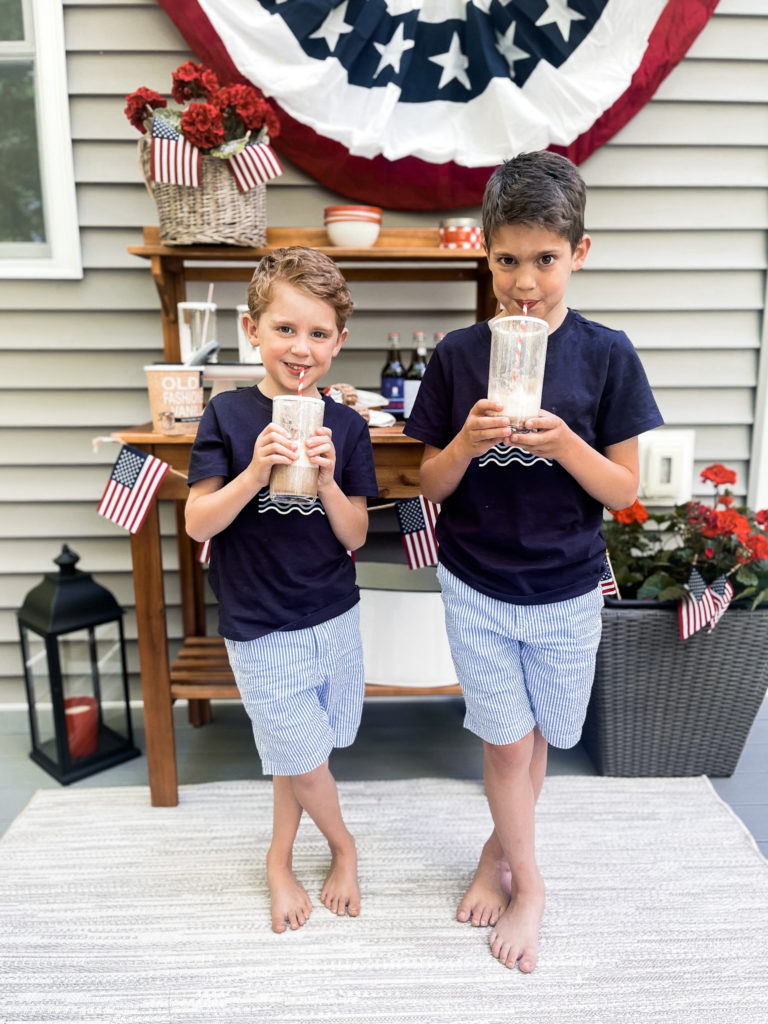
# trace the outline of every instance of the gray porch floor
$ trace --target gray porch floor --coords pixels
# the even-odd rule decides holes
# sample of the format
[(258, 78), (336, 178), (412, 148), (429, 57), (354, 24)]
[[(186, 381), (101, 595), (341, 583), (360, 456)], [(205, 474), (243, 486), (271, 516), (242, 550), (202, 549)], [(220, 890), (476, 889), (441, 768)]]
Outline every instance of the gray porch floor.
[[(352, 747), (335, 752), (331, 763), (336, 779), (405, 778), (419, 777), (482, 778), (481, 742), (462, 728), (463, 703), (460, 698), (432, 697), (424, 699), (368, 698), (357, 740)], [(186, 702), (179, 702), (175, 709), (178, 774), (180, 784), (262, 777), (247, 717), (238, 702), (226, 701), (213, 704), (214, 723), (197, 730), (188, 724)], [(763, 854), (768, 858), (768, 704), (766, 700), (754, 724), (736, 770), (732, 777), (712, 780), (717, 791), (743, 821), (756, 840)], [(0, 704), (0, 834), (4, 831), (37, 789), (55, 787), (59, 784), (31, 760), (27, 712)], [(147, 758), (143, 756), (82, 780), (72, 786), (147, 785)], [(549, 774), (596, 774), (591, 761), (580, 745), (569, 751), (550, 751)], [(133, 712), (137, 746), (145, 750), (140, 708)]]

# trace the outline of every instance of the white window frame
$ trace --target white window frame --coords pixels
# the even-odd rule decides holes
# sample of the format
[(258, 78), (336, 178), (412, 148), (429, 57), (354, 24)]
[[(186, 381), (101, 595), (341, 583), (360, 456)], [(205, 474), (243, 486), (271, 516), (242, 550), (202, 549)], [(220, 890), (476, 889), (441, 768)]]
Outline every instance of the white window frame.
[[(40, 173), (46, 234), (47, 256), (3, 255), (0, 246), (0, 279), (81, 279), (83, 275), (81, 250), (77, 210), (66, 70), (66, 56), (62, 0), (24, 0), (25, 25), (31, 24), (34, 53), (36, 110), (40, 165)], [(24, 53), (29, 51), (29, 42), (23, 44)]]

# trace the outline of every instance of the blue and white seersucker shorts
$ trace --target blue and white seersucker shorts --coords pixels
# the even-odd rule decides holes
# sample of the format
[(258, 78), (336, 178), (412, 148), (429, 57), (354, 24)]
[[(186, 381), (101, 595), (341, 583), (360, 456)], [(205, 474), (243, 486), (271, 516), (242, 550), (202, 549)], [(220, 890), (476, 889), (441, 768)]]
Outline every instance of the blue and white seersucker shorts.
[(456, 578), (441, 564), (436, 571), (441, 585), (449, 645), (466, 704), (465, 727), (490, 744), (501, 745), (519, 741), (536, 726), (551, 745), (565, 749), (579, 742), (593, 681), (596, 655), (601, 633), (601, 611), (604, 602), (600, 587), (579, 597), (548, 604), (522, 605), (501, 601), (485, 595)]
[(315, 626), (297, 630), (277, 631), (247, 642), (225, 640), (228, 656), (244, 706), (250, 718), (264, 774), (299, 775), (319, 767), (328, 757), (334, 747), (348, 746), (353, 742), (361, 719), (365, 684), (358, 604), (341, 615)]

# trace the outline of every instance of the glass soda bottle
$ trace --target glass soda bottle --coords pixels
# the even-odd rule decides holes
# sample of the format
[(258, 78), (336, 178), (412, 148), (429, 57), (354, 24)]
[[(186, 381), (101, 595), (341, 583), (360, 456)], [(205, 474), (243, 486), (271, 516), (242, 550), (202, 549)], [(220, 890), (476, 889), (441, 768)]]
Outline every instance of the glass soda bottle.
[(387, 359), (381, 373), (381, 394), (389, 401), (385, 411), (392, 413), (397, 419), (403, 419), (404, 403), (404, 380), (405, 372), (401, 361), (399, 345), (400, 339), (399, 332), (389, 332), (388, 339)]
[(404, 419), (408, 418), (412, 410), (426, 367), (427, 358), (426, 337), (424, 331), (415, 331), (413, 335), (414, 352), (411, 363), (405, 375), (404, 388)]

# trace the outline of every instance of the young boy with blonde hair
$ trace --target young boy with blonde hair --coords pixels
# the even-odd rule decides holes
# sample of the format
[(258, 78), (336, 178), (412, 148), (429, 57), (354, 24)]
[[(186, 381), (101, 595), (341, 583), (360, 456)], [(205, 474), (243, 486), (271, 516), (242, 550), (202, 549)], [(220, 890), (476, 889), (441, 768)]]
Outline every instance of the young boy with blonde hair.
[[(186, 521), (188, 534), (197, 541), (212, 539), (209, 578), (219, 605), (219, 632), (224, 636), (230, 663), (252, 725), (264, 772), (273, 776), (274, 807), (273, 832), (266, 866), (271, 898), (272, 929), (279, 932), (304, 926), (311, 912), (311, 898), (292, 870), (292, 851), (303, 809), (328, 840), (332, 862), (319, 899), (334, 914), (356, 916), (360, 910), (355, 842), (343, 821), (336, 786), (327, 761), (333, 748), (352, 744), (360, 721), (364, 691), (364, 681), (355, 567), (348, 553), (364, 544), (368, 522), (366, 497), (378, 494), (368, 425), (356, 411), (320, 395), (317, 385), (347, 338), (346, 320), (352, 309), (351, 296), (341, 273), (329, 256), (302, 246), (276, 249), (260, 261), (248, 289), (249, 311), (242, 324), (252, 344), (259, 346), (266, 376), (256, 386), (218, 394), (207, 404), (191, 453)], [(319, 468), (316, 499), (310, 506), (277, 504), (268, 495), (271, 468), (297, 460), (297, 443), (272, 421), (272, 398), (297, 394), (302, 380), (304, 396), (324, 399), (324, 424), (306, 444), (308, 460)]]
[(588, 320), (566, 306), (564, 296), (571, 274), (581, 269), (592, 242), (584, 230), (585, 186), (576, 168), (566, 158), (544, 151), (520, 155), (497, 168), (487, 184), (483, 205), (484, 240), (495, 293), (505, 315), (529, 315), (546, 321), (549, 331), (541, 411), (525, 422), (525, 431), (513, 431), (501, 405), (487, 399), (492, 320), (446, 335), (432, 356), (404, 432), (426, 443), (420, 476), (424, 496), (443, 505), (437, 524), (440, 578), (449, 643), (466, 704), (465, 726), (483, 740), (485, 787), (494, 827), (484, 846), (475, 875), (457, 910), (458, 920), (491, 927), (490, 949), (503, 965), (529, 973), (535, 968), (546, 893), (534, 850), (534, 810), (545, 774), (548, 743), (567, 749), (579, 741), (590, 691), (600, 634), (602, 597), (599, 583), (605, 552), (601, 531), (603, 507), (624, 508), (635, 500), (638, 481), (637, 435), (662, 423), (639, 358), (626, 335)]

